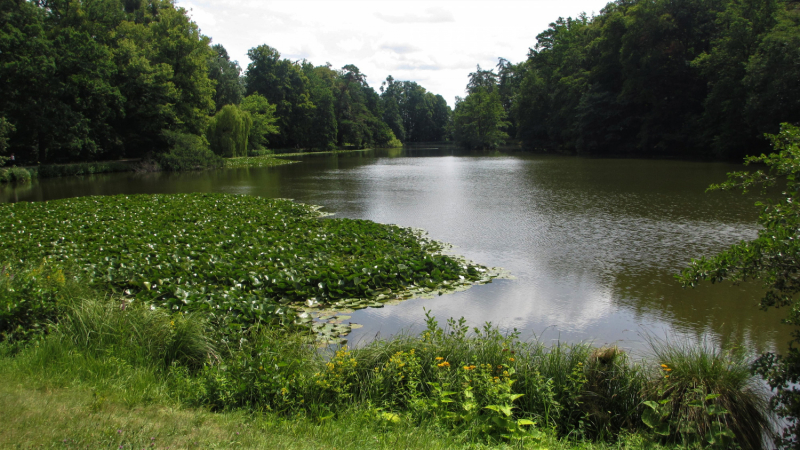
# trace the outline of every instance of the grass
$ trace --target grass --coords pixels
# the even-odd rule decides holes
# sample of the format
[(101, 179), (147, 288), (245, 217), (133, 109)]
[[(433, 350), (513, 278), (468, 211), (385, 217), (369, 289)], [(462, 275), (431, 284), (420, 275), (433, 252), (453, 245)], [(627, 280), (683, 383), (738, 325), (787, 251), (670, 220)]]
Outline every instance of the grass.
[[(402, 336), (353, 350), (341, 348), (334, 355), (309, 347), (301, 337), (257, 326), (234, 341), (195, 315), (171, 316), (157, 309), (139, 308), (100, 294), (74, 291), (50, 332), (30, 340), (23, 349), (0, 342), (0, 419), (8, 427), (0, 439), (0, 447), (79, 447), (159, 445), (198, 448), (241, 446), (248, 448), (351, 448), (400, 446), (410, 448), (660, 448), (687, 445), (692, 449), (704, 443), (678, 431), (662, 437), (641, 423), (643, 400), (662, 398), (649, 388), (665, 380), (662, 373), (646, 370), (658, 362), (634, 363), (616, 348), (596, 349), (584, 344), (545, 346), (538, 342), (519, 342), (514, 334), (503, 334), (491, 326), (469, 331), (462, 322), (452, 320), (443, 328), (428, 316), (428, 330), (420, 336)], [(661, 346), (657, 354), (676, 367), (716, 367), (704, 372), (709, 391), (741, 399), (761, 395), (748, 390), (755, 380), (737, 369), (722, 352), (703, 348)], [(679, 410), (691, 409), (691, 396), (671, 396)], [(500, 422), (491, 405), (509, 409), (510, 419)], [(733, 409), (723, 418), (740, 420), (741, 409)], [(517, 418), (530, 419), (536, 425), (519, 428)], [(688, 424), (677, 416), (668, 416), (671, 425)], [(691, 426), (702, 426), (703, 415), (695, 415)], [(736, 441), (759, 449), (737, 433)]]
[[(660, 363), (658, 373), (647, 386), (647, 395), (661, 402), (663, 414), (669, 414), (672, 437), (686, 441), (702, 438), (721, 424), (733, 433), (737, 441), (743, 443), (745, 448), (759, 448), (763, 439), (764, 430), (774, 429), (776, 424), (769, 412), (766, 389), (752, 374), (752, 362), (742, 349), (723, 350), (708, 343), (693, 343), (677, 341), (664, 341), (648, 336), (654, 359)], [(719, 410), (729, 411), (723, 415), (714, 414)]]
[(277, 158), (272, 155), (266, 155), (262, 156), (240, 157), (225, 159), (225, 168), (246, 168), (271, 167), (288, 164), (296, 163), (297, 161), (286, 160)]
[[(123, 283), (111, 292), (109, 283), (86, 283), (89, 278), (117, 276), (113, 269), (136, 268), (136, 238), (113, 229), (115, 222), (142, 229), (125, 215), (132, 209), (115, 198), (107, 199), (115, 207), (107, 211), (92, 198), (80, 214), (48, 211), (27, 234), (46, 233), (33, 241), (69, 257), (60, 262), (41, 257), (38, 246), (13, 244), (21, 234), (16, 221), (27, 222), (24, 209), (12, 208), (6, 216), (13, 226), (5, 235), (18, 263), (0, 265), (0, 419), (4, 424), (0, 448), (172, 447), (189, 448), (320, 448), (406, 447), (411, 448), (731, 448), (734, 444), (758, 450), (770, 439), (774, 426), (765, 391), (749, 370), (750, 360), (742, 351), (651, 339), (652, 358), (635, 362), (617, 347), (596, 348), (582, 343), (548, 346), (536, 341), (520, 342), (517, 332), (503, 333), (491, 325), (470, 329), (462, 318), (442, 325), (427, 313), (427, 330), (419, 335), (402, 335), (372, 342), (360, 348), (319, 349), (309, 343), (306, 333), (257, 322), (220, 327), (215, 309), (166, 309), (131, 295), (137, 284)], [(67, 236), (60, 227), (69, 222), (82, 231), (74, 234), (103, 248), (112, 247), (115, 236), (124, 236), (125, 258), (91, 256), (77, 238), (50, 239), (48, 233)], [(160, 224), (157, 231), (185, 247), (192, 218), (164, 198), (155, 198), (182, 217), (174, 231)], [(223, 210), (223, 217), (250, 220), (238, 202), (226, 213), (225, 196), (205, 196), (197, 201), (215, 201), (200, 211)], [(152, 266), (167, 264), (156, 251), (146, 253)], [(182, 268), (190, 259), (165, 251), (165, 255)], [(300, 205), (285, 205), (302, 216), (309, 211)], [(152, 293), (155, 284), (140, 286)], [(282, 221), (290, 221), (290, 215), (278, 215)], [(278, 239), (273, 246), (289, 245)], [(21, 247), (35, 252), (25, 256)], [(94, 237), (92, 228), (104, 230)]]
[[(0, 385), (0, 420), (4, 425), (4, 432), (0, 434), (0, 448), (48, 448), (71, 449), (98, 448), (183, 448), (319, 449), (408, 448), (442, 449), (465, 448), (489, 448), (487, 444), (459, 442), (434, 427), (418, 426), (410, 423), (388, 424), (360, 410), (352, 410), (333, 419), (320, 421), (304, 417), (285, 418), (270, 412), (254, 414), (243, 411), (212, 413), (206, 410), (158, 403), (132, 406), (100, 396), (90, 389), (81, 387), (59, 388), (10, 378), (8, 373), (2, 373)], [(663, 447), (638, 435), (625, 435), (616, 443), (571, 442), (550, 437), (526, 448), (605, 450), (618, 449), (659, 449)], [(499, 444), (490, 448), (521, 448), (520, 445)]]

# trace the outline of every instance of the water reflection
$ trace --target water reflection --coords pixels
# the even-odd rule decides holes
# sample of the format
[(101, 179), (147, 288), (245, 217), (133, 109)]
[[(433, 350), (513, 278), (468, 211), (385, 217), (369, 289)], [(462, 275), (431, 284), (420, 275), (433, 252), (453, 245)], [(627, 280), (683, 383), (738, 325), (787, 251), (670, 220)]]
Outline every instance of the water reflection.
[(43, 200), (72, 196), (146, 192), (219, 192), (287, 198), (322, 206), (337, 217), (359, 218), (426, 229), (433, 238), (455, 244), (454, 251), (480, 263), (507, 268), (517, 277), (434, 299), (415, 299), (396, 306), (355, 312), (351, 320), (366, 325), (351, 336), (354, 341), (423, 327), (423, 308), (431, 309), (439, 319), (464, 316), (475, 326), (490, 321), (502, 327), (522, 329), (524, 335), (564, 341), (593, 340), (598, 344), (615, 342), (640, 349), (642, 328), (659, 336), (680, 331), (698, 337), (708, 335), (721, 342), (740, 342), (760, 351), (783, 346), (790, 334), (780, 324), (780, 312), (760, 312), (755, 304), (760, 294), (758, 286), (708, 286), (695, 290), (681, 290), (672, 276), (693, 257), (713, 254), (738, 241), (756, 236), (754, 197), (730, 193), (703, 193), (708, 185), (723, 180), (726, 172), (741, 168), (730, 164), (671, 161), (586, 159), (506, 153), (469, 153), (438, 146), (422, 146), (410, 149), (298, 157), (302, 163), (274, 168), (224, 170), (189, 174), (118, 174), (48, 180), (0, 192), (0, 201)]

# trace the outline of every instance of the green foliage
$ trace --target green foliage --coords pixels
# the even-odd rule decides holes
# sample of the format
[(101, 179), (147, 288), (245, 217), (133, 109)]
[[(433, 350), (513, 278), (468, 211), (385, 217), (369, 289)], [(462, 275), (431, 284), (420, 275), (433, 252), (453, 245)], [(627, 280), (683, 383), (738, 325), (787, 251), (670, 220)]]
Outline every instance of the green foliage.
[(90, 2), (23, 2), (5, 1), (0, 4), (3, 27), (0, 33), (0, 89), (4, 94), (0, 100), (0, 113), (17, 129), (9, 141), (10, 149), (28, 164), (100, 159), (121, 156), (141, 156), (154, 150), (165, 150), (167, 145), (159, 130), (170, 129), (197, 134), (203, 131), (207, 116), (213, 109), (213, 86), (208, 77), (207, 61), (212, 53), (208, 38), (201, 35), (184, 10), (165, 0), (148, 0), (140, 8), (122, 8), (118, 0), (102, 0)]
[(208, 78), (216, 82), (214, 100), (216, 107), (217, 112), (226, 105), (240, 105), (243, 96), (244, 87), (240, 79), (241, 69), (237, 61), (231, 61), (226, 49), (221, 44), (217, 44), (211, 47), (214, 53), (210, 58), (208, 64)]
[[(767, 168), (749, 172), (745, 171), (730, 173), (726, 182), (711, 186), (709, 190), (722, 189), (742, 189), (746, 191), (754, 187), (768, 188), (780, 183), (783, 189), (779, 197), (756, 205), (762, 209), (758, 221), (761, 228), (756, 239), (738, 244), (713, 257), (694, 260), (678, 276), (684, 286), (694, 286), (702, 280), (717, 282), (728, 280), (734, 282), (761, 280), (767, 292), (760, 302), (763, 309), (789, 306), (791, 309), (784, 322), (796, 326), (800, 325), (800, 311), (797, 300), (800, 284), (797, 277), (797, 256), (800, 251), (796, 230), (800, 229), (800, 209), (794, 200), (797, 193), (797, 177), (800, 172), (800, 128), (787, 124), (782, 124), (780, 133), (767, 136), (773, 145), (774, 153), (746, 158), (745, 164), (764, 164)], [(792, 345), (784, 356), (768, 353), (762, 356), (755, 365), (756, 371), (765, 377), (776, 394), (771, 400), (777, 412), (791, 423), (785, 431), (785, 445), (794, 448), (800, 447), (800, 396), (793, 386), (800, 377), (800, 352)], [(793, 333), (792, 344), (800, 340), (800, 334), (796, 329)]]
[[(287, 164), (297, 163), (298, 161), (287, 160), (274, 157), (268, 154), (266, 155), (235, 158), (230, 158), (225, 160), (225, 168), (240, 168), (263, 167), (272, 167)], [(254, 153), (261, 153), (258, 151), (254, 151)]]
[(33, 177), (32, 173), (26, 169), (21, 167), (13, 167), (9, 168), (0, 168), (0, 183), (7, 182), (26, 182), (30, 181)]
[(268, 136), (279, 132), (278, 128), (274, 123), (278, 120), (274, 115), (276, 110), (276, 106), (269, 103), (265, 97), (256, 93), (250, 95), (243, 100), (240, 106), (242, 111), (249, 113), (252, 120), (252, 125), (249, 132), (248, 139), (248, 156), (251, 152), (262, 150), (268, 144)]
[(771, 437), (774, 424), (765, 389), (752, 374), (749, 360), (741, 349), (725, 351), (706, 345), (660, 341), (650, 338), (650, 344), (655, 361), (659, 363), (658, 374), (648, 388), (648, 397), (654, 400), (645, 402), (642, 420), (659, 435), (672, 442), (699, 443), (715, 448), (731, 448), (734, 442), (745, 448), (762, 449), (765, 436)]
[(110, 355), (123, 360), (128, 364), (149, 367), (165, 372), (176, 364), (194, 371), (200, 369), (207, 360), (216, 358), (216, 352), (206, 332), (207, 322), (199, 316), (188, 314), (171, 314), (167, 311), (159, 309), (152, 310), (140, 304), (123, 300), (119, 302), (94, 298), (90, 298), (71, 304), (59, 317), (57, 331), (53, 339), (66, 341), (83, 354), (95, 357)]
[(0, 253), (27, 261), (48, 257), (72, 262), (85, 272), (88, 283), (135, 295), (136, 301), (174, 311), (204, 311), (209, 317), (233, 330), (258, 322), (291, 326), (295, 317), (291, 304), (309, 305), (349, 303), (355, 299), (390, 300), (410, 291), (427, 292), (471, 284), (484, 278), (483, 268), (440, 253), (441, 244), (420, 237), (414, 230), (359, 220), (342, 219), (319, 221), (315, 208), (282, 200), (215, 194), (85, 197), (38, 203), (1, 204), (0, 231), (9, 237), (0, 244)]
[(55, 320), (65, 305), (64, 291), (74, 289), (73, 282), (60, 265), (41, 261), (37, 264), (14, 264), (4, 263), (0, 268), (0, 341), (16, 342), (28, 340), (45, 332), (49, 322)]
[(416, 83), (409, 81), (397, 81), (389, 75), (381, 86), (381, 97), (383, 101), (383, 120), (391, 129), (399, 141), (409, 142), (441, 141), (446, 139), (447, 127), (451, 119), (451, 109), (441, 95), (435, 95)]
[(214, 116), (210, 120), (206, 133), (211, 149), (218, 155), (225, 157), (241, 157), (247, 155), (248, 141), (253, 123), (250, 113), (241, 109), (235, 105), (226, 105)]
[[(752, 422), (741, 422), (748, 403), (753, 401), (755, 383), (742, 357), (704, 348), (654, 346), (655, 363), (668, 361), (660, 370), (645, 372), (616, 348), (593, 349), (585, 344), (546, 346), (537, 342), (518, 342), (517, 333), (503, 334), (490, 324), (470, 332), (463, 319), (449, 321), (444, 329), (428, 314), (428, 330), (419, 337), (402, 336), (372, 342), (354, 351), (346, 348), (320, 353), (308, 345), (306, 336), (264, 326), (252, 326), (233, 336), (208, 322), (206, 313), (170, 314), (127, 297), (105, 298), (95, 291), (73, 291), (55, 279), (58, 301), (46, 291), (35, 291), (34, 297), (59, 303), (51, 333), (19, 351), (13, 360), (8, 359), (8, 342), (1, 344), (4, 371), (11, 369), (28, 380), (46, 375), (48, 386), (80, 384), (95, 389), (92, 411), (101, 411), (112, 394), (130, 406), (162, 400), (223, 410), (239, 409), (280, 414), (288, 418), (306, 417), (321, 423), (339, 420), (355, 411), (383, 427), (436, 427), (452, 440), (497, 446), (507, 442), (516, 445), (552, 443), (556, 432), (594, 448), (589, 438), (616, 439), (628, 443), (627, 433), (658, 428), (663, 420), (670, 426), (684, 416), (683, 427), (703, 428), (703, 423), (711, 423), (712, 437), (734, 445), (748, 443), (739, 434), (727, 433), (738, 425), (758, 433)], [(697, 444), (695, 432), (672, 434), (679, 445)], [(592, 404), (610, 416), (627, 419), (621, 430), (614, 420), (599, 420)], [(74, 279), (76, 287), (84, 286), (81, 279)], [(754, 405), (764, 407), (763, 396)], [(613, 401), (620, 396), (634, 401)]]
[[(527, 147), (538, 150), (603, 155), (637, 155), (732, 158), (767, 149), (761, 134), (777, 132), (776, 123), (799, 121), (796, 66), (790, 63), (800, 38), (800, 14), (794, 2), (739, 0), (721, 2), (700, 0), (611, 1), (600, 13), (589, 18), (586, 14), (554, 21), (547, 30), (539, 34), (526, 62), (515, 66), (500, 60), (498, 87), (516, 135)], [(471, 85), (488, 87), (494, 83), (488, 74)]]
[(248, 65), (246, 72), (246, 95), (257, 93), (266, 98), (270, 104), (276, 105), (277, 124), (280, 132), (273, 140), (273, 147), (293, 147), (300, 146), (303, 142), (303, 136), (309, 125), (314, 106), (310, 97), (308, 77), (304, 74), (299, 64), (286, 59), (281, 60), (279, 51), (267, 45), (261, 45), (248, 51), (248, 56), (251, 61)]
[(0, 153), (5, 153), (8, 147), (9, 136), (16, 128), (4, 117), (0, 117)]
[(50, 178), (67, 176), (88, 175), (101, 173), (120, 172), (132, 171), (133, 168), (131, 164), (124, 162), (109, 161), (107, 162), (97, 162), (70, 164), (48, 165), (42, 165), (36, 168), (36, 176), (40, 178)]
[(162, 133), (169, 144), (169, 152), (156, 154), (154, 158), (156, 162), (162, 170), (169, 171), (185, 171), (219, 167), (223, 166), (224, 162), (220, 157), (210, 150), (208, 143), (204, 137), (186, 133), (174, 132), (164, 130)]
[(488, 149), (495, 148), (502, 144), (508, 136), (502, 129), (509, 124), (505, 121), (506, 115), (498, 93), (485, 87), (476, 87), (465, 99), (457, 99), (456, 107), (453, 115), (454, 139), (460, 145), (472, 149)]

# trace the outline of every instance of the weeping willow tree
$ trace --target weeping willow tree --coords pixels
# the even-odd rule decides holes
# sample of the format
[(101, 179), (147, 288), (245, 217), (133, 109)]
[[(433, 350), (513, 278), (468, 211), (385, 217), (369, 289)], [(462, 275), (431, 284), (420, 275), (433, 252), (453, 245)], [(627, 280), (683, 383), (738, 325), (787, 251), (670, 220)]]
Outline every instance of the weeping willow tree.
[(206, 134), (212, 150), (217, 154), (224, 157), (238, 157), (247, 155), (248, 139), (251, 127), (253, 122), (249, 113), (242, 110), (236, 105), (226, 105), (215, 115), (210, 120)]

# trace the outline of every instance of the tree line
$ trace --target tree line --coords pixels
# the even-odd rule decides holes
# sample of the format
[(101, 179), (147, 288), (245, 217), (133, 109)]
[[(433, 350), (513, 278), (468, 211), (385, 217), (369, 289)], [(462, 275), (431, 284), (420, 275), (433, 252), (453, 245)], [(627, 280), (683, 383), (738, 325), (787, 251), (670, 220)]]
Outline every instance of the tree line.
[(311, 62), (285, 60), (276, 49), (263, 44), (248, 51), (249, 63), (244, 72), (221, 45), (213, 45), (182, 8), (176, 7), (172, 0), (0, 0), (0, 151), (23, 163), (69, 162), (138, 157), (169, 152), (178, 141), (207, 146), (222, 156), (235, 156), (269, 147), (323, 150), (341, 146), (357, 147), (399, 145), (401, 141), (444, 140), (452, 113), (443, 98), (410, 81), (397, 82), (389, 76), (378, 93), (367, 84), (366, 77), (354, 64), (335, 69), (328, 64), (315, 67)]
[(556, 20), (537, 39), (526, 60), (515, 65), (501, 58), (495, 70), (478, 70), (470, 75), (467, 98), (457, 100), (453, 122), (454, 138), (469, 147), (492, 147), (509, 138), (517, 138), (525, 148), (544, 151), (600, 155), (666, 156), (732, 159), (769, 150), (769, 141), (763, 135), (777, 133), (781, 122), (800, 123), (800, 2), (786, 0), (618, 0), (607, 4), (598, 15)]

